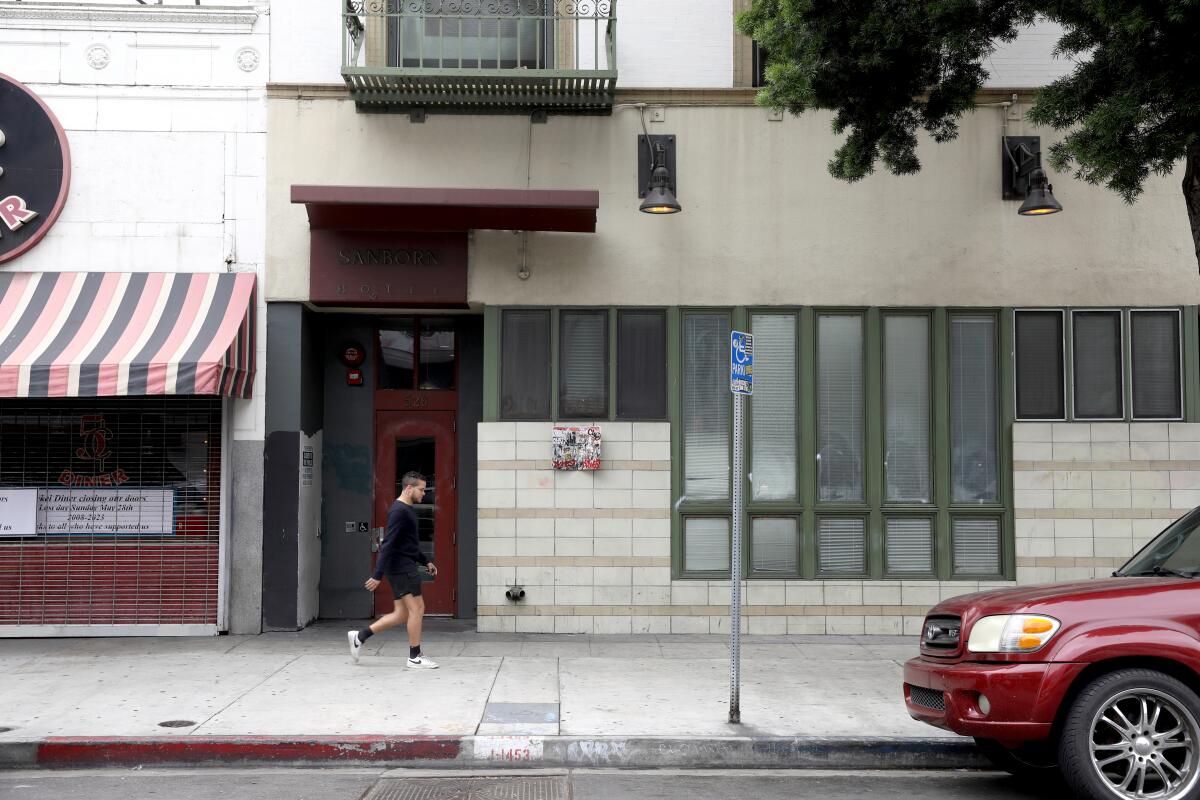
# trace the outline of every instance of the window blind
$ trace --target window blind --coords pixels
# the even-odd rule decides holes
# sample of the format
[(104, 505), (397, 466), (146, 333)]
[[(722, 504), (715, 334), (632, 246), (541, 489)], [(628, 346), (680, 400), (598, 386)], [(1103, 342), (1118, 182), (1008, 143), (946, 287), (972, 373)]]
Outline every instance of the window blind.
[(798, 526), (795, 518), (766, 518), (752, 519), (752, 560), (753, 570), (757, 572), (770, 572), (795, 575), (798, 571), (799, 545)]
[(933, 570), (932, 519), (926, 518), (895, 517), (886, 519), (886, 549), (887, 571), (894, 574), (930, 574)]
[(508, 419), (550, 419), (550, 312), (545, 310), (505, 310), (502, 315), (501, 392), (501, 416)]
[(1074, 417), (1078, 419), (1091, 418), (1123, 418), (1123, 403), (1121, 316), (1119, 311), (1080, 311), (1073, 313), (1073, 387)]
[(797, 417), (796, 396), (796, 317), (792, 315), (765, 314), (752, 316), (752, 329), (755, 335), (756, 361), (754, 377), (754, 393), (751, 397), (752, 421), (751, 497), (755, 500), (794, 500), (797, 494), (797, 471), (796, 434)]
[(999, 520), (992, 518), (955, 518), (952, 522), (952, 545), (954, 572), (958, 574), (998, 574), (1001, 570), (1000, 531)]
[(839, 517), (828, 517), (818, 519), (818, 555), (820, 572), (824, 574), (863, 574), (866, 570), (866, 543), (865, 520), (861, 518)]
[(684, 571), (730, 571), (730, 547), (729, 520), (717, 518), (688, 518), (684, 524)]
[(860, 501), (864, 500), (863, 481), (863, 342), (862, 319), (860, 315), (822, 315), (818, 319), (818, 453), (819, 499), (823, 501)]
[(1016, 387), (1017, 417), (1021, 419), (1065, 419), (1063, 339), (1063, 313), (1059, 311), (1016, 311), (1015, 315)]
[(930, 401), (929, 318), (924, 316), (904, 315), (889, 315), (884, 317), (885, 353), (885, 450), (886, 500), (892, 502), (927, 503), (931, 501), (930, 453)]
[(1133, 417), (1141, 419), (1181, 418), (1179, 315), (1176, 311), (1130, 311)]
[(559, 415), (564, 418), (608, 418), (608, 313), (604, 311), (564, 311), (560, 315)]
[(666, 315), (663, 311), (622, 310), (618, 312), (617, 414), (620, 419), (666, 419)]
[(722, 500), (730, 497), (730, 394), (728, 382), (729, 315), (724, 313), (698, 313), (685, 315), (683, 340), (684, 354), (684, 500)]
[(953, 315), (950, 320), (951, 434), (952, 502), (998, 502), (997, 469), (996, 323), (994, 317), (978, 315)]

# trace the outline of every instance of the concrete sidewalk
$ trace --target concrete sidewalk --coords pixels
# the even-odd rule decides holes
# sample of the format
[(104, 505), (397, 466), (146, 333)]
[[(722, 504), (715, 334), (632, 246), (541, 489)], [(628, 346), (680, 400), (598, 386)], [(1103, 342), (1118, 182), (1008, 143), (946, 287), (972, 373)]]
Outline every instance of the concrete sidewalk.
[(516, 763), (567, 766), (780, 766), (844, 764), (943, 767), (977, 764), (970, 742), (914, 721), (905, 712), (901, 692), (901, 664), (916, 653), (916, 641), (908, 637), (848, 636), (744, 636), (742, 650), (741, 726), (728, 724), (729, 656), (727, 637), (674, 635), (602, 636), (478, 634), (462, 622), (430, 620), (423, 650), (442, 665), (437, 671), (406, 669), (407, 643), (402, 629), (371, 638), (357, 664), (351, 662), (344, 637), (351, 624), (320, 623), (300, 632), (184, 639), (0, 639), (0, 748), (0, 764), (189, 763), (207, 760), (275, 761), (360, 760), (392, 762)]

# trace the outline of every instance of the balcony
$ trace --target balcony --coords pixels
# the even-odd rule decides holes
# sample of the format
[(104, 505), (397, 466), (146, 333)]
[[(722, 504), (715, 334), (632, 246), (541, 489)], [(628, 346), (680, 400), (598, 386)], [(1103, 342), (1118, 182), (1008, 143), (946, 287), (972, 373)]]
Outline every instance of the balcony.
[(427, 113), (509, 113), (610, 114), (616, 85), (615, 0), (345, 0), (343, 14), (342, 74), (359, 111), (409, 113), (416, 119)]

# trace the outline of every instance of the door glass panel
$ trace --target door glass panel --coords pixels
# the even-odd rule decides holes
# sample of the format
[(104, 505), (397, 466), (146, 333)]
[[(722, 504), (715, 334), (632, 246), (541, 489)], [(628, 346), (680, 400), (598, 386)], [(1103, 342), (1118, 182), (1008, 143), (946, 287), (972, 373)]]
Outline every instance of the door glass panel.
[(426, 319), (421, 321), (420, 344), (420, 380), (418, 389), (455, 389), (455, 333), (453, 320), (437, 319)]
[(412, 320), (404, 320), (395, 329), (379, 330), (379, 337), (381, 360), (379, 382), (379, 388), (409, 390), (414, 388), (413, 372), (414, 368), (414, 349)]
[(418, 520), (418, 533), (421, 550), (425, 556), (436, 563), (437, 557), (434, 539), (437, 497), (436, 452), (435, 439), (431, 437), (413, 437), (395, 439), (396, 457), (396, 481), (393, 498), (399, 497), (402, 489), (402, 478), (407, 472), (416, 471), (424, 475), (427, 483), (425, 494), (422, 503), (414, 505)]

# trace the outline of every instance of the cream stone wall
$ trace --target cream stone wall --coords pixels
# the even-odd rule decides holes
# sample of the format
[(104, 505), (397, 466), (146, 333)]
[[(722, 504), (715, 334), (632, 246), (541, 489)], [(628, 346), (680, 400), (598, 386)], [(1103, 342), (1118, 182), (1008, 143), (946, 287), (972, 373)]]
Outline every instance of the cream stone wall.
[[(592, 472), (551, 469), (551, 422), (491, 422), (478, 425), (478, 629), (489, 632), (632, 634), (641, 633), (716, 634), (729, 632), (730, 581), (671, 580), (670, 423), (602, 422), (602, 469)], [(743, 629), (750, 634), (916, 634), (928, 609), (942, 599), (987, 588), (1013, 585), (1009, 582), (868, 580), (754, 580), (744, 582)], [(504, 590), (517, 583), (528, 593), (522, 602), (507, 601)]]
[(1200, 424), (1188, 423), (1015, 423), (1013, 429), (1015, 533), (1018, 582), (1024, 584), (1104, 577), (1123, 564), (1137, 550), (1172, 521), (1200, 504)]

